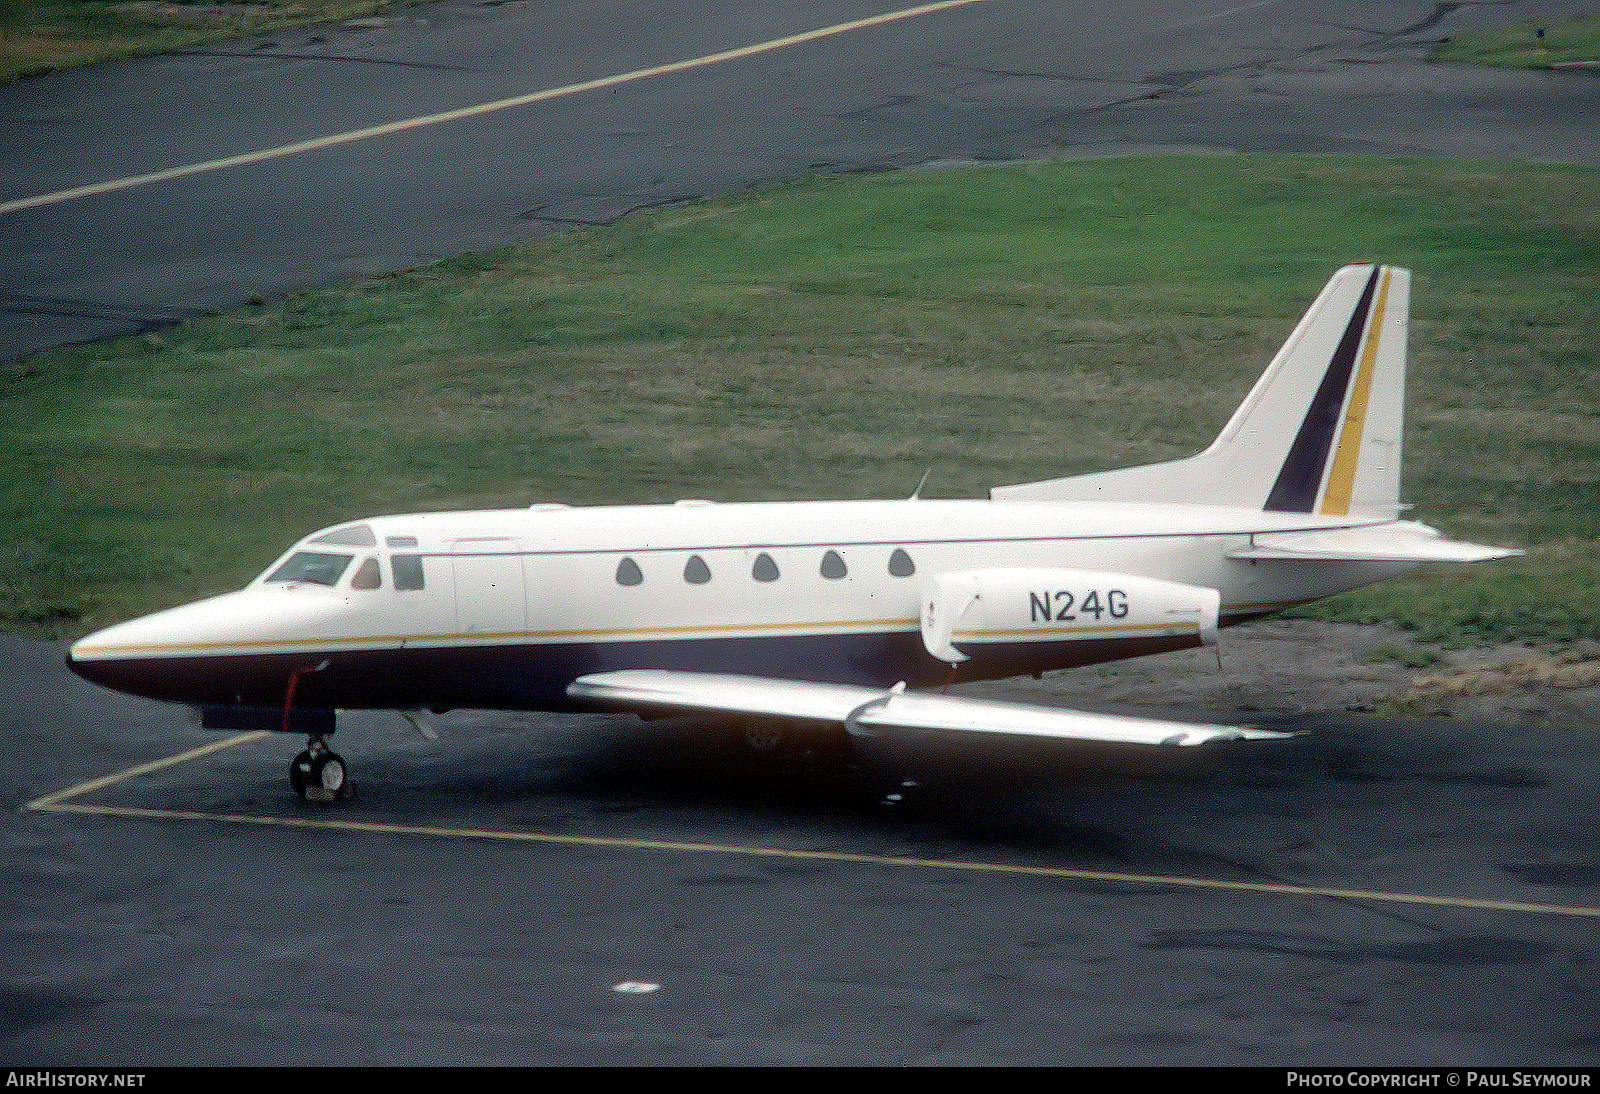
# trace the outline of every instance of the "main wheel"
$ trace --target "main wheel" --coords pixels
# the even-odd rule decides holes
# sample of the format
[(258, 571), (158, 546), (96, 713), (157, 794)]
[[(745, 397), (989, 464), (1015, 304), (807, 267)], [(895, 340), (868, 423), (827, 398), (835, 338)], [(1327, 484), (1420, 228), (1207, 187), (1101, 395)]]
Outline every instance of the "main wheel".
[(294, 758), (290, 766), (290, 785), (302, 800), (328, 802), (349, 800), (355, 796), (344, 760), (336, 753), (325, 751), (315, 754), (307, 749)]
[(793, 741), (793, 729), (784, 719), (764, 716), (754, 716), (743, 720), (742, 733), (745, 744), (756, 753), (772, 756), (785, 751)]

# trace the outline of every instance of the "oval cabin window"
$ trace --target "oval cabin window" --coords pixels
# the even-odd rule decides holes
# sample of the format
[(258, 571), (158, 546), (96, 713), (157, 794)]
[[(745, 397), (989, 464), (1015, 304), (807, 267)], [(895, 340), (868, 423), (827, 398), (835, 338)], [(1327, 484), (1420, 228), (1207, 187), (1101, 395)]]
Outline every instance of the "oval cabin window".
[(755, 559), (752, 569), (752, 577), (758, 582), (770, 582), (777, 581), (781, 575), (775, 562), (769, 554), (762, 552)]
[(891, 555), (888, 564), (888, 570), (891, 575), (898, 577), (907, 577), (915, 574), (915, 564), (905, 550), (897, 548)]
[(686, 563), (684, 571), (684, 579), (691, 584), (703, 584), (711, 581), (711, 572), (702, 558), (698, 555), (692, 555)]
[(615, 576), (617, 582), (624, 586), (637, 586), (643, 582), (643, 574), (636, 562), (630, 558), (624, 558), (618, 565)]

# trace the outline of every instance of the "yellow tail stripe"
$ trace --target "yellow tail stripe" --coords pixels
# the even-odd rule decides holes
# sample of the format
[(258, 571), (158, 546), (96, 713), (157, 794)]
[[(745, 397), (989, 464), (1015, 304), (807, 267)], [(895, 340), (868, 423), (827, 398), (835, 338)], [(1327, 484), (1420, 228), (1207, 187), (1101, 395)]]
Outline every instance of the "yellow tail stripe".
[(1368, 329), (1358, 372), (1339, 439), (1331, 472), (1320, 511), (1324, 514), (1345, 515), (1349, 513), (1354, 477), (1360, 452), (1372, 381), (1374, 374), (1392, 271), (1386, 266)]

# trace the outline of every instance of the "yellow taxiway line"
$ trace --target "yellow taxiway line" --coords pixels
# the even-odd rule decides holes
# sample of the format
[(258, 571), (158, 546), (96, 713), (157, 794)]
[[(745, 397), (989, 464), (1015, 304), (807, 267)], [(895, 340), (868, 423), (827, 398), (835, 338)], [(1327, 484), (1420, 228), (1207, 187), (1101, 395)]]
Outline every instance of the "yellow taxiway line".
[(271, 731), (252, 731), (234, 735), (224, 739), (174, 755), (125, 769), (110, 775), (76, 784), (53, 794), (46, 795), (26, 803), (24, 809), (37, 811), (57, 808), (61, 803), (132, 778), (186, 762), (271, 735)]
[(244, 166), (435, 125), (464, 120), (504, 110), (705, 67), (982, 2), (986, 0), (940, 0), (693, 58), (649, 67), (437, 113), (420, 116), (235, 155), (0, 203), (0, 215), (240, 166)]
[(136, 777), (273, 735), (267, 731), (252, 731), (78, 784), (26, 803), (25, 810), (169, 820), (211, 821), (286, 828), (475, 839), (617, 849), (717, 854), (990, 873), (1084, 881), (1250, 893), (1290, 897), (1311, 897), (1515, 913), (1600, 918), (1600, 907), (1423, 894), (1286, 883), (1261, 882), (965, 860), (952, 860), (866, 853), (618, 837), (583, 836), (486, 828), (401, 824), (320, 817), (295, 817), (81, 803), (73, 799)]

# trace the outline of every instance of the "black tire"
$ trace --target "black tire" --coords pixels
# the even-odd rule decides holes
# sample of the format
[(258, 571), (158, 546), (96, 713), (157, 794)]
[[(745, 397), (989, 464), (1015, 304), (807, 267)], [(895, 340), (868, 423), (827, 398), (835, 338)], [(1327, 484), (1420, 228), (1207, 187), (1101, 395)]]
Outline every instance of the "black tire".
[(792, 749), (795, 737), (794, 728), (787, 720), (768, 716), (753, 716), (743, 719), (739, 732), (746, 747), (754, 754), (771, 757), (783, 756)]
[(336, 753), (324, 751), (314, 755), (308, 750), (301, 753), (291, 762), (289, 774), (291, 786), (301, 800), (328, 803), (354, 799), (354, 789), (344, 759)]
[(289, 766), (289, 782), (298, 799), (306, 800), (307, 787), (313, 782), (312, 771), (314, 762), (309, 750), (305, 750), (296, 756)]

